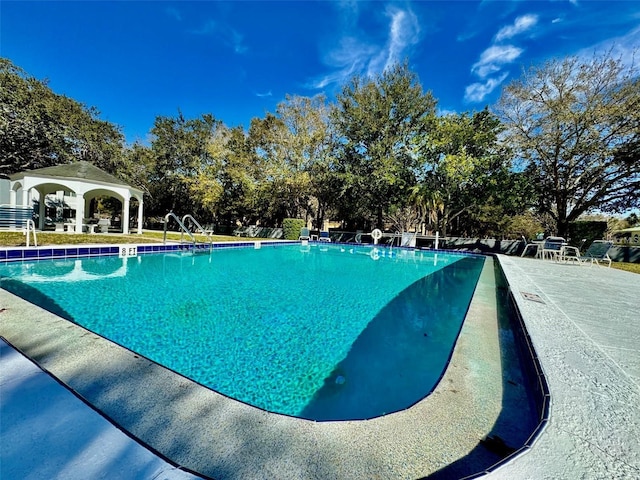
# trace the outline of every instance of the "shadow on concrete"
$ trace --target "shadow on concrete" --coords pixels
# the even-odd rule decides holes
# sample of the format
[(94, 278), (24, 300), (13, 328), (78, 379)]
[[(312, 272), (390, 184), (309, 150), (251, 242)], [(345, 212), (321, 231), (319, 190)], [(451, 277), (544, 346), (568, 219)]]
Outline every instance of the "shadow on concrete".
[(28, 301), (58, 316), (70, 321), (74, 321), (72, 316), (54, 300), (39, 290), (24, 283), (10, 278), (0, 276), (0, 287), (7, 291)]
[(502, 371), (502, 409), (490, 433), (466, 456), (450, 464), (425, 478), (441, 480), (472, 478), (481, 476), (525, 446), (536, 431), (540, 423), (539, 399), (534, 385), (538, 380), (531, 375), (531, 359), (524, 350), (516, 330), (520, 328), (515, 310), (510, 301), (507, 285), (498, 263), (494, 260), (494, 271)]
[(320, 421), (368, 419), (409, 408), (429, 394), (441, 378), (448, 363), (485, 260), (472, 255), (461, 259), (420, 279), (401, 292), (376, 315), (353, 343), (347, 355), (335, 368), (301, 413), (301, 417)]
[(130, 441), (107, 421), (85, 405), (80, 399), (52, 377), (41, 371), (17, 351), (2, 340), (0, 347), (3, 369), (3, 386), (0, 416), (2, 443), (2, 461), (0, 465), (0, 478), (40, 478), (77, 480), (88, 478), (104, 478), (130, 480), (157, 478), (164, 472), (163, 478), (196, 478), (185, 474), (171, 474), (174, 468), (143, 448), (136, 442)]

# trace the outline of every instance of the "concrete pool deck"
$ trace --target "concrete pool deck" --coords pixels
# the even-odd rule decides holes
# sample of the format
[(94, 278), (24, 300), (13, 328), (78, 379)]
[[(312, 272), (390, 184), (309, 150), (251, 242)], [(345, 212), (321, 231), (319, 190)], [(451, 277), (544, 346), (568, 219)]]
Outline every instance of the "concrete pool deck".
[(490, 475), (490, 479), (549, 479), (572, 478), (597, 479), (640, 479), (640, 275), (603, 267), (558, 263), (527, 258), (500, 256), (501, 264), (532, 341), (548, 383), (551, 397), (550, 420), (535, 444), (528, 452), (506, 464)]
[[(499, 336), (495, 318), (485, 312), (496, 299), (487, 282), (480, 282), (447, 372), (433, 394), (407, 411), (367, 421), (317, 423), (270, 414), (222, 397), (30, 304), (0, 289), (0, 334), (111, 417), (114, 409), (123, 410), (119, 424), (179, 464), (215, 478), (417, 478), (433, 475), (438, 478), (454, 478), (475, 472), (447, 467), (466, 458), (488, 468), (492, 455), (479, 447), (481, 439), (496, 430), (496, 424), (513, 421), (501, 414), (500, 403), (508, 399), (504, 365), (500, 367)], [(640, 276), (615, 270), (556, 264), (539, 260), (501, 257), (501, 262), (548, 379), (552, 397), (551, 420), (532, 448), (490, 474), (489, 478), (637, 478), (640, 473), (639, 423), (640, 375), (638, 299)], [(64, 474), (73, 465), (82, 478), (83, 468), (96, 468), (94, 478), (194, 478), (158, 458), (146, 460), (146, 449), (123, 462), (123, 453), (142, 448), (139, 444), (100, 443), (99, 431), (118, 431), (115, 427), (86, 423), (87, 430), (65, 435), (69, 426), (43, 413), (38, 405), (22, 411), (31, 421), (10, 423), (4, 418), (28, 400), (34, 375), (55, 383), (60, 389), (47, 387), (53, 406), (59, 395), (74, 397), (73, 415), (90, 412), (105, 420), (48, 376), (31, 372), (10, 348), (1, 349), (2, 459), (0, 474), (28, 471), (35, 478), (74, 478)], [(33, 427), (55, 425), (54, 433), (59, 442), (44, 442)], [(33, 445), (28, 453), (9, 458), (10, 447), (18, 445)], [(525, 299), (521, 292), (538, 294), (542, 303)], [(104, 461), (100, 463), (90, 446), (97, 445)], [(83, 433), (85, 441), (73, 444), (72, 440)]]

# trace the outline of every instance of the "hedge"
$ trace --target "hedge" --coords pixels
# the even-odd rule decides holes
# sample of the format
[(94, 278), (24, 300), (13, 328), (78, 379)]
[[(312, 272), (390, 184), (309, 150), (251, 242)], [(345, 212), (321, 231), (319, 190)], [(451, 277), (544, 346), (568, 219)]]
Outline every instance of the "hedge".
[(291, 218), (287, 218), (283, 220), (283, 233), (284, 239), (291, 240), (298, 240), (299, 236), (300, 236), (301, 228), (305, 227), (305, 221), (301, 219)]

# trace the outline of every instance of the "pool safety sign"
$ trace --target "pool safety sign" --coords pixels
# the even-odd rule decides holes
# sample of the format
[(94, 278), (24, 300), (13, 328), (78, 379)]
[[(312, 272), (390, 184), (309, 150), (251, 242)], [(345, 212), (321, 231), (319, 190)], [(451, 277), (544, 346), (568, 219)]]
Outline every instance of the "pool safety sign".
[(121, 245), (119, 248), (119, 258), (137, 257), (137, 246), (127, 245)]

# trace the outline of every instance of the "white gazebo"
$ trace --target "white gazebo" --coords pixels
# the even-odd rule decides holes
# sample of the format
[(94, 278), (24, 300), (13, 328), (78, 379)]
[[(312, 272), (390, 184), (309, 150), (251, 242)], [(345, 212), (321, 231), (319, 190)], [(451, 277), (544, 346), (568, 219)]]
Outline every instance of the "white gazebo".
[(39, 229), (43, 229), (45, 220), (45, 199), (47, 195), (61, 191), (70, 193), (75, 203), (75, 233), (82, 233), (83, 224), (85, 224), (85, 212), (88, 212), (91, 200), (97, 197), (106, 196), (114, 197), (122, 202), (122, 208), (121, 217), (123, 234), (129, 234), (129, 213), (131, 200), (135, 199), (138, 203), (137, 224), (137, 233), (142, 234), (143, 216), (143, 191), (128, 185), (114, 176), (85, 161), (75, 163), (59, 165), (17, 173), (9, 176), (10, 184), (9, 201), (11, 206), (31, 206), (34, 199), (33, 191), (38, 191), (39, 209)]

